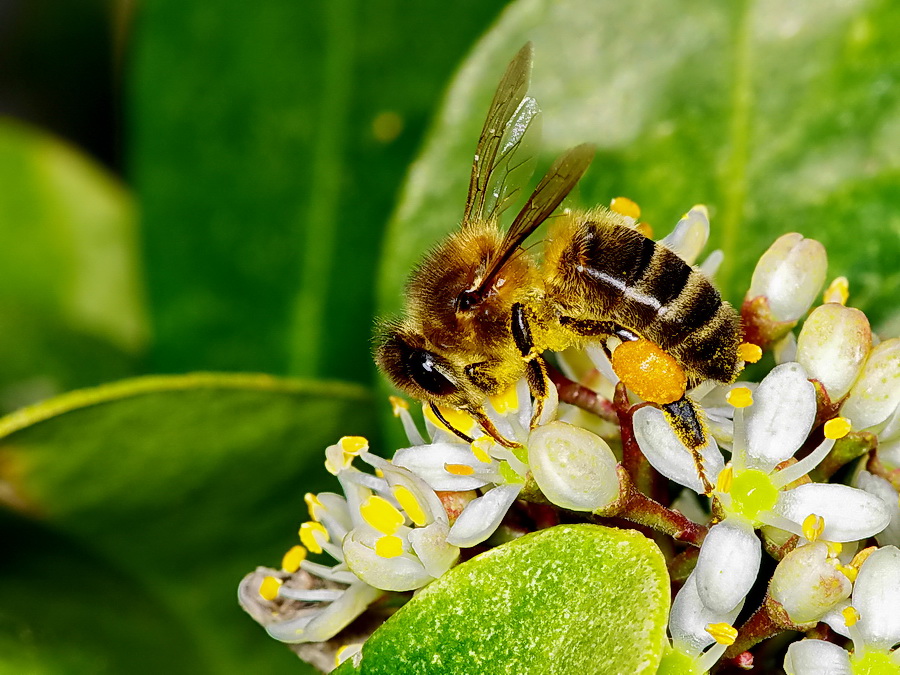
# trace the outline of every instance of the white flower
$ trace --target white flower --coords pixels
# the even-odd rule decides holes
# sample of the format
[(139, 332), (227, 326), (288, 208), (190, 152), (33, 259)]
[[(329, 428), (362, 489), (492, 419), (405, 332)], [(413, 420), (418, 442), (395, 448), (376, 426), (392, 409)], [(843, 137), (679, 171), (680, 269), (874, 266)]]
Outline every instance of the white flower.
[(823, 618), (835, 631), (853, 640), (853, 653), (849, 654), (835, 645), (819, 640), (805, 640), (790, 646), (785, 661), (785, 670), (791, 675), (835, 675), (873, 673), (900, 673), (900, 655), (894, 648), (900, 640), (900, 550), (891, 545), (872, 552), (861, 565), (853, 590), (850, 603), (843, 603)]
[(674, 599), (670, 612), (669, 627), (672, 643), (664, 657), (660, 669), (666, 672), (687, 672), (702, 673), (708, 671), (721, 657), (729, 645), (733, 643), (737, 633), (732, 625), (743, 606), (743, 601), (727, 612), (721, 612), (711, 609), (703, 603), (697, 588), (697, 575), (695, 570), (688, 578)]
[(746, 296), (747, 302), (759, 298), (766, 298), (770, 319), (779, 322), (793, 322), (802, 317), (816, 299), (825, 279), (827, 264), (826, 252), (822, 244), (816, 240), (808, 239), (797, 233), (791, 233), (780, 236), (761, 257), (752, 275), (751, 284)]
[(890, 482), (882, 477), (871, 474), (864, 470), (858, 473), (855, 480), (855, 486), (882, 499), (891, 514), (890, 524), (881, 532), (876, 534), (875, 537), (879, 544), (883, 546), (889, 545), (900, 546), (900, 495)]
[(742, 600), (754, 582), (761, 554), (760, 544), (752, 530), (766, 524), (805, 537), (840, 542), (860, 540), (882, 531), (890, 520), (890, 512), (879, 498), (844, 485), (807, 483), (791, 489), (784, 488), (810, 471), (829, 453), (837, 437), (844, 435), (850, 426), (843, 419), (826, 426), (825, 440), (802, 460), (777, 472), (774, 468), (794, 455), (808, 437), (816, 418), (816, 393), (800, 365), (792, 362), (775, 367), (751, 395), (749, 389), (733, 389), (729, 398), (735, 407), (733, 456), (727, 468), (713, 438), (693, 456), (674, 434), (660, 411), (652, 407), (639, 408), (633, 415), (635, 437), (649, 462), (662, 474), (700, 493), (704, 486), (698, 475), (699, 462), (709, 482), (717, 485), (712, 495), (719, 503), (726, 518), (709, 530), (712, 541), (704, 544), (697, 570), (697, 588), (706, 607), (725, 612)]
[(504, 436), (519, 443), (519, 448), (505, 448), (484, 435), (470, 444), (448, 437), (398, 450), (392, 463), (408, 469), (425, 480), (432, 489), (440, 491), (480, 490), (484, 493), (472, 500), (464, 509), (450, 529), (447, 541), (457, 546), (471, 547), (487, 539), (496, 529), (531, 475), (548, 500), (561, 507), (581, 511), (597, 510), (613, 502), (618, 497), (619, 487), (615, 457), (605, 441), (591, 432), (553, 419), (557, 408), (555, 388), (549, 387), (552, 394), (545, 403), (540, 422), (536, 428), (530, 429), (532, 408), (527, 382), (523, 379), (507, 393), (490, 401), (486, 411), (492, 422)]

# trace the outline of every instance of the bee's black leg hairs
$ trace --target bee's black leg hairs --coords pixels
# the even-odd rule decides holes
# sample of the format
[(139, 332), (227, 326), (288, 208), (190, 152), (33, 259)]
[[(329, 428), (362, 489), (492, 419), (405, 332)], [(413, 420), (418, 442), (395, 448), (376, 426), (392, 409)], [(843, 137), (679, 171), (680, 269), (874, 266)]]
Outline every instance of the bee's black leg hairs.
[(678, 437), (691, 453), (700, 479), (707, 494), (711, 493), (713, 488), (706, 475), (698, 449), (706, 443), (706, 427), (698, 413), (696, 406), (687, 396), (682, 396), (682, 398), (671, 403), (660, 405), (666, 419)]
[(532, 428), (536, 426), (542, 415), (544, 403), (548, 395), (548, 386), (552, 386), (544, 359), (540, 354), (535, 352), (530, 326), (523, 306), (520, 302), (512, 305), (511, 330), (515, 343), (526, 363), (526, 377), (531, 393), (534, 398), (534, 408), (531, 421)]

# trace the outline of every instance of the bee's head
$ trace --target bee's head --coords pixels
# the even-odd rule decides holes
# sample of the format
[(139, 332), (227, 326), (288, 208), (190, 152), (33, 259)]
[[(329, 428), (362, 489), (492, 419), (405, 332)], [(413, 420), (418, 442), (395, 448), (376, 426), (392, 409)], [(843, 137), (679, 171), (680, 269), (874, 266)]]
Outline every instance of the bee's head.
[(376, 337), (375, 358), (377, 364), (395, 386), (415, 398), (443, 406), (459, 408), (465, 405), (467, 398), (465, 392), (465, 377), (450, 360), (428, 347), (425, 338), (396, 324), (387, 324), (380, 329)]

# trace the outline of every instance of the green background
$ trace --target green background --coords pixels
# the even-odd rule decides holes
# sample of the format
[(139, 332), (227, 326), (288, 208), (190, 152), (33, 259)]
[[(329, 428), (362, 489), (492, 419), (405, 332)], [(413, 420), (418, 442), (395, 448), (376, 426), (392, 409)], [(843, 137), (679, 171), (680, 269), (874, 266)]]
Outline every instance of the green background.
[(402, 442), (369, 355), (372, 319), (401, 309), (403, 279), (419, 256), (461, 218), (471, 156), (488, 101), (506, 63), (527, 39), (536, 45), (532, 91), (545, 111), (540, 168), (569, 145), (591, 140), (599, 154), (571, 203), (588, 207), (622, 194), (637, 200), (660, 237), (696, 202), (710, 206), (713, 247), (726, 252), (719, 281), (728, 299), (740, 302), (756, 259), (778, 234), (796, 230), (827, 244), (831, 276), (849, 276), (852, 303), (866, 311), (884, 336), (898, 334), (897, 293), (900, 289), (900, 6), (888, 1), (776, 3), (660, 0), (638, 3), (533, 0), (439, 3), (267, 0), (260, 2), (17, 1), (0, 31), (5, 68), (1, 73), (0, 176), (0, 411), (0, 503), (0, 673), (188, 673), (305, 672), (288, 650), (272, 641), (236, 606), (236, 583), (257, 564), (276, 564), (304, 517), (303, 492), (334, 487), (321, 467), (323, 447), (345, 434), (365, 434), (385, 454)]

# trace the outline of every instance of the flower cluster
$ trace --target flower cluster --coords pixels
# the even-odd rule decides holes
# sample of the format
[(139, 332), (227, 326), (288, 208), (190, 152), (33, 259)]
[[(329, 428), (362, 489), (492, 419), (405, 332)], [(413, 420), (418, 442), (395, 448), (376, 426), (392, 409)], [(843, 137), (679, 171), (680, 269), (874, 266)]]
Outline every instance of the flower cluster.
[[(893, 651), (900, 634), (900, 338), (878, 340), (863, 312), (848, 306), (849, 286), (845, 278), (834, 279), (815, 308), (827, 269), (824, 246), (796, 233), (779, 238), (759, 261), (741, 310), (745, 334), (740, 356), (748, 363), (771, 351), (771, 366), (757, 379), (727, 384), (704, 382), (686, 394), (697, 412), (705, 443), (688, 448), (666, 411), (618, 369), (615, 338), (553, 356), (555, 382), (537, 420), (526, 380), (486, 402), (485, 412), (495, 431), (512, 443), (501, 444), (463, 412), (423, 407), (424, 419), (417, 424), (405, 401), (391, 397), (394, 411), (410, 442), (387, 460), (372, 453), (365, 438), (347, 437), (326, 449), (326, 465), (343, 491), (306, 496), (310, 519), (299, 527), (300, 542), (285, 554), (280, 570), (261, 568), (244, 578), (239, 593), (241, 605), (277, 639), (289, 643), (326, 643), (338, 662), (359, 652), (359, 643), (406, 598), (479, 550), (498, 544), (526, 530), (553, 525), (560, 517), (621, 525), (623, 517), (672, 536), (670, 559), (677, 590), (669, 617), (670, 641), (659, 672), (704, 673), (723, 660), (749, 668), (755, 644), (784, 630), (805, 631), (812, 637), (791, 644), (783, 664), (790, 674), (900, 672), (900, 657)], [(694, 206), (662, 243), (693, 265), (706, 241), (710, 228), (706, 209)], [(739, 626), (735, 625), (754, 589), (765, 596), (761, 606)], [(712, 277), (722, 258), (716, 251), (699, 268)], [(760, 577), (764, 552), (776, 561), (773, 573)], [(672, 503), (673, 491), (652, 488), (662, 480), (685, 491)], [(331, 564), (309, 560), (308, 554), (331, 557)], [(537, 508), (555, 517), (530, 517)], [(850, 638), (849, 652), (837, 636)]]

